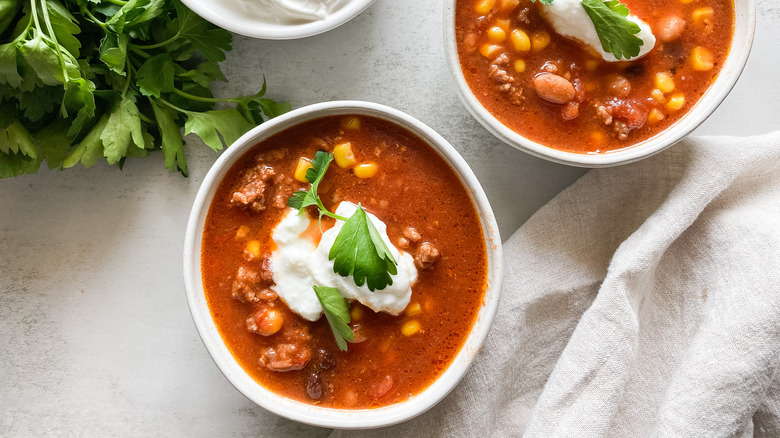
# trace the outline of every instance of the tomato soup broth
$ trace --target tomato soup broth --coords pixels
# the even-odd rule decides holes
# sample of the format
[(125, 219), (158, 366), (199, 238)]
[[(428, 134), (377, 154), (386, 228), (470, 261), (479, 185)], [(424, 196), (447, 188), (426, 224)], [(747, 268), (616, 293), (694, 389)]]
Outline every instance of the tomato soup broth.
[[(404, 401), (426, 389), (448, 366), (463, 346), (483, 301), (487, 274), (487, 254), (480, 222), (469, 195), (455, 173), (424, 141), (395, 124), (375, 118), (360, 116), (322, 118), (292, 127), (259, 143), (234, 164), (220, 184), (209, 210), (203, 235), (202, 270), (207, 301), (220, 334), (239, 364), (259, 383), (277, 394), (317, 406), (353, 409), (374, 408)], [(313, 323), (292, 312), (273, 292), (273, 230), (290, 210), (285, 202), (293, 192), (309, 187), (293, 177), (300, 158), (312, 158), (319, 149), (328, 152), (349, 141), (356, 161), (376, 165), (374, 175), (358, 177), (356, 168), (343, 168), (333, 162), (318, 187), (324, 206), (333, 212), (340, 201), (358, 203), (385, 223), (390, 242), (401, 242), (411, 254), (422, 245), (409, 240), (408, 229), (412, 229), (436, 250), (439, 256), (432, 266), (419, 270), (408, 307), (398, 316), (373, 311), (353, 300), (350, 311), (355, 341), (348, 343), (348, 352), (339, 351), (325, 316)], [(284, 344), (308, 350), (310, 358), (287, 370), (271, 369), (260, 359), (272, 349)], [(264, 205), (236, 206), (234, 200), (245, 182), (270, 169), (274, 170), (265, 187)], [(248, 329), (247, 320), (260, 309), (269, 307), (284, 321), (279, 331), (266, 337)], [(333, 226), (334, 220), (326, 217), (322, 221), (323, 231)], [(321, 233), (316, 225), (307, 230), (317, 237)], [(235, 286), (246, 279), (251, 287), (243, 288)]]
[[(601, 153), (624, 148), (650, 138), (672, 125), (694, 106), (718, 75), (729, 52), (734, 28), (734, 5), (732, 0), (620, 0), (637, 16), (649, 24), (657, 39), (655, 46), (646, 56), (631, 61), (607, 62), (580, 43), (557, 35), (539, 13), (540, 5), (529, 0), (457, 0), (455, 22), (459, 59), (466, 82), (479, 102), (504, 125), (535, 142), (561, 150), (580, 153)], [(552, 73), (565, 79), (574, 86), (574, 98), (563, 104), (543, 99), (535, 89), (539, 85), (534, 79), (545, 73)]]

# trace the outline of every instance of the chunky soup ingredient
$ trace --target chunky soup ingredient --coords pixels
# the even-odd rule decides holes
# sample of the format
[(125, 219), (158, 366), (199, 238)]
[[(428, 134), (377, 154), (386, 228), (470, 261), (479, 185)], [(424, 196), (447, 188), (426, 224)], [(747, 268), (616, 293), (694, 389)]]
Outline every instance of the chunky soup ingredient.
[[(486, 286), (487, 264), (484, 236), (470, 196), (452, 169), (421, 139), (397, 125), (371, 117), (346, 115), (327, 117), (300, 124), (264, 140), (233, 164), (216, 191), (204, 226), (202, 264), (204, 288), (213, 319), (228, 348), (247, 373), (271, 391), (296, 400), (327, 407), (351, 409), (373, 408), (404, 401), (428, 387), (457, 356), (481, 307)], [(339, 237), (349, 218), (362, 211), (368, 224), (372, 222), (399, 264), (392, 285), (371, 291), (366, 283), (358, 287), (353, 276), (334, 273), (322, 241)], [(309, 248), (322, 245), (320, 259), (329, 280), (308, 279), (302, 283), (325, 317), (312, 322), (292, 310), (280, 296), (283, 270), (277, 257), (281, 244), (275, 235), (285, 223), (294, 223), (288, 234)], [(393, 295), (388, 292), (402, 283), (399, 278), (406, 264), (413, 264), (416, 274), (403, 293)], [(286, 203), (299, 190), (311, 203), (301, 214)], [(332, 164), (325, 172), (324, 161)]]
[(459, 58), (465, 80), (480, 104), (508, 128), (537, 143), (570, 152), (598, 154), (634, 145), (659, 133), (683, 117), (697, 102), (717, 76), (728, 54), (734, 26), (734, 5), (732, 0), (624, 0), (624, 4), (611, 0), (554, 0), (546, 2), (527, 0), (456, 0), (455, 23)]
[[(44, 160), (50, 169), (71, 167), (79, 163), (88, 168), (102, 158), (122, 168), (127, 158), (145, 157), (153, 150), (162, 150), (166, 169), (187, 175), (188, 171), (181, 129), (197, 135), (212, 149), (219, 150), (262, 121), (264, 116), (272, 117), (288, 110), (290, 106), (264, 97), (265, 83), (256, 95), (230, 98), (214, 98), (209, 88), (214, 80), (226, 80), (218, 66), (231, 48), (231, 34), (207, 22), (185, 7), (179, 0), (84, 1), (32, 0), (28, 2), (0, 2), (0, 174), (1, 178), (37, 172)], [(232, 108), (213, 110), (216, 102), (230, 103)], [(3, 29), (10, 16), (15, 24)]]

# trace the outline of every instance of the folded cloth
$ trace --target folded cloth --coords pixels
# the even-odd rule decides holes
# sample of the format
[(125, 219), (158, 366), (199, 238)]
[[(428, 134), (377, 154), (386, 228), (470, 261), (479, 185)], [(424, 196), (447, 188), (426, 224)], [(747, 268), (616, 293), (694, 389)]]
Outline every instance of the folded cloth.
[[(540, 210), (509, 239), (504, 248), (507, 270), (499, 312), (489, 338), (468, 374), (454, 392), (429, 412), (404, 424), (378, 430), (357, 432), (355, 436), (389, 436), (454, 437), (464, 436), (593, 437), (780, 437), (780, 173), (780, 132), (749, 138), (713, 137), (688, 139), (658, 155), (634, 164), (590, 171)], [(351, 436), (349, 432), (335, 431), (332, 436)]]

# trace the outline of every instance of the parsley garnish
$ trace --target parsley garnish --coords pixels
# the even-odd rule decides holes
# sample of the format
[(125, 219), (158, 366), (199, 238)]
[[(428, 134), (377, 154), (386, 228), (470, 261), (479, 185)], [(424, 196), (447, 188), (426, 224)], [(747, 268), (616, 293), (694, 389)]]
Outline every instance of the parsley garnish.
[[(635, 36), (641, 30), (639, 26), (626, 18), (630, 12), (627, 6), (616, 0), (581, 0), (582, 5), (594, 25), (603, 50), (613, 54), (618, 60), (622, 58), (629, 59), (638, 55), (641, 47), (644, 43), (641, 39)], [(538, 0), (542, 4), (549, 5), (553, 4), (554, 0)]]
[(346, 222), (339, 232), (329, 253), (329, 260), (334, 260), (334, 271), (344, 277), (352, 275), (356, 285), (361, 286), (366, 283), (370, 291), (383, 289), (392, 283), (392, 275), (397, 274), (397, 263), (374, 225), (369, 219), (361, 204), (349, 219), (332, 213), (325, 208), (317, 192), (319, 184), (333, 159), (333, 155), (319, 150), (312, 161), (312, 167), (307, 171), (306, 178), (311, 184), (310, 190), (295, 192), (288, 200), (288, 205), (301, 211), (308, 206), (318, 206), (320, 219), (325, 215)]
[(347, 324), (351, 321), (349, 310), (349, 305), (336, 288), (328, 287), (315, 286), (313, 288), (323, 308), (324, 313), (332, 331), (338, 347), (341, 351), (347, 351), (347, 345), (346, 341), (354, 342), (354, 334), (351, 329)]
[(617, 0), (582, 0), (582, 5), (594, 25), (604, 51), (611, 53), (619, 60), (623, 58), (628, 59), (635, 57), (640, 53), (640, 47), (645, 43), (635, 35), (641, 31), (640, 26), (626, 18), (630, 12), (626, 5), (622, 4)]
[(365, 282), (370, 290), (382, 289), (393, 283), (391, 275), (397, 274), (397, 263), (382, 239), (374, 225), (368, 218), (362, 207), (358, 204), (358, 208), (341, 229), (329, 253), (329, 260), (334, 260), (334, 271), (344, 277), (351, 275), (358, 286), (362, 286)]

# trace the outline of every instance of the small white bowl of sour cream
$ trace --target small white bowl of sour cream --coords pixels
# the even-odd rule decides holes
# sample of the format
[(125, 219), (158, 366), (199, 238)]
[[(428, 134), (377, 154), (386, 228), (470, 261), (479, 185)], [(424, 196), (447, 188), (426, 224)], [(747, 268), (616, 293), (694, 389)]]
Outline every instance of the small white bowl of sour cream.
[(214, 24), (235, 33), (255, 38), (279, 40), (294, 39), (316, 35), (340, 26), (358, 15), (372, 4), (375, 0), (182, 0), (184, 4), (200, 16)]

